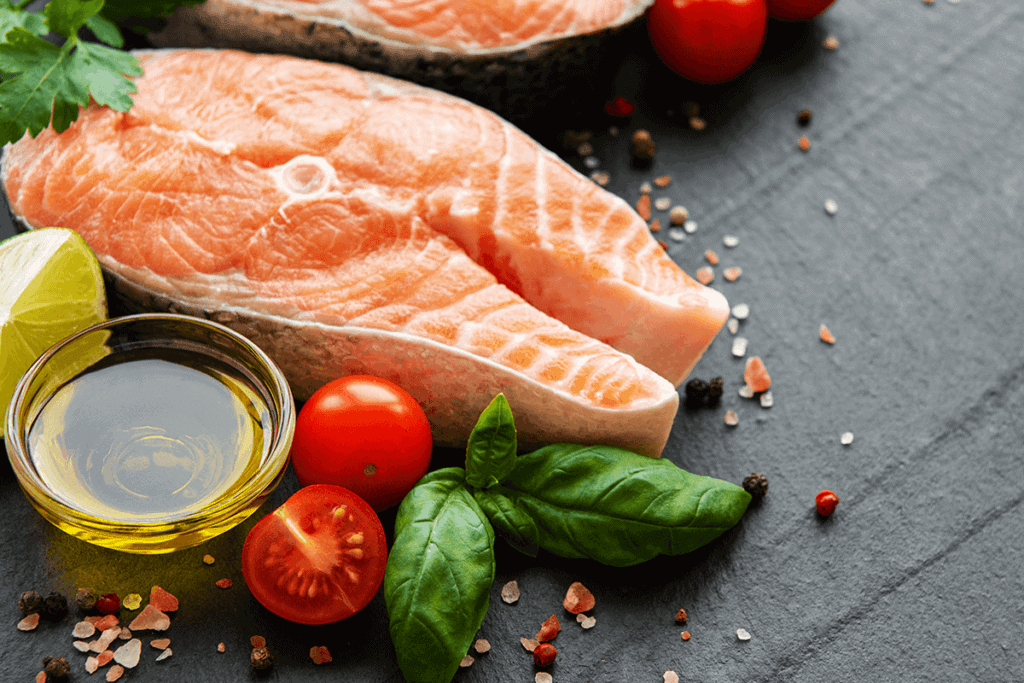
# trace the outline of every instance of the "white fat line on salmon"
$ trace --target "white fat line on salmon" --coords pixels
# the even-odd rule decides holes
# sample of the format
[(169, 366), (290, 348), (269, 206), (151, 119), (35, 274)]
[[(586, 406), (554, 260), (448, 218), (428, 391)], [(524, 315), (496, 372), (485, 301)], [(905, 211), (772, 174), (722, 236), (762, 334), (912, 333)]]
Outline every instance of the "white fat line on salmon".
[[(215, 141), (204, 138), (194, 131), (176, 131), (180, 136), (190, 141), (212, 150), (224, 156), (231, 154), (236, 149), (237, 145), (227, 141), (219, 140)], [(150, 128), (164, 132), (174, 132), (151, 123)]]

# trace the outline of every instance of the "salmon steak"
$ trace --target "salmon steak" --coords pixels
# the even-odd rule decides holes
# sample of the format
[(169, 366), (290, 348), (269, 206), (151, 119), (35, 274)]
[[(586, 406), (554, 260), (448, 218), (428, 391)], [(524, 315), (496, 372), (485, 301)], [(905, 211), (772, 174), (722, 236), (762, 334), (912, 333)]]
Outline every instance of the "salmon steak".
[(524, 447), (554, 442), (603, 443), (657, 456), (665, 445), (679, 401), (674, 385), (682, 382), (728, 317), (726, 298), (686, 276), (653, 239), (646, 225), (624, 201), (594, 184), (501, 118), (464, 100), (384, 76), (297, 58), (212, 50), (137, 53), (145, 70), (129, 113), (92, 106), (62, 135), (49, 129), (7, 147), (0, 175), (13, 215), (27, 228), (61, 225), (78, 231), (95, 252), (116, 293), (138, 310), (166, 309), (217, 319), (251, 338), (279, 363), (300, 400), (339, 375), (366, 373), (392, 379), (423, 405), (438, 444), (463, 445), (479, 414), (498, 391), (509, 399)]
[(609, 42), (626, 26), (641, 18), (653, 0), (206, 0), (201, 5), (177, 8), (165, 29), (149, 38), (156, 46), (239, 48), (254, 52), (274, 52), (339, 62), (413, 81), (463, 96), (516, 120), (538, 116), (559, 99), (585, 94), (589, 79), (605, 54), (615, 51)]

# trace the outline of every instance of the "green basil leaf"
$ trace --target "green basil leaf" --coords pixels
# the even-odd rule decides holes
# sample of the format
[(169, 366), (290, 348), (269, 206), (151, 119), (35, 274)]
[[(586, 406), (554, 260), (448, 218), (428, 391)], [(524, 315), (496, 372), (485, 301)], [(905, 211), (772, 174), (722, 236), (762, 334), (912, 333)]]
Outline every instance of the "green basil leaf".
[[(626, 566), (640, 563), (660, 554), (676, 555), (686, 553), (716, 538), (739, 521), (752, 497), (740, 487), (731, 483), (686, 472), (669, 461), (642, 456), (614, 447), (558, 444), (518, 457), (512, 474), (496, 492), (506, 496), (518, 514), (528, 517), (537, 524), (539, 547), (565, 557), (590, 558), (612, 566)], [(514, 515), (503, 511), (505, 519)]]
[(539, 532), (536, 522), (523, 510), (515, 506), (510, 499), (495, 489), (474, 491), (474, 496), (493, 526), (496, 534), (501, 536), (511, 545), (525, 554), (535, 558), (539, 549)]
[(507, 477), (515, 465), (517, 445), (513, 414), (504, 395), (499, 393), (481, 414), (468, 439), (466, 463), (466, 480), (469, 485), (478, 489), (486, 489), (498, 484)]
[(389, 556), (383, 586), (389, 618), (389, 628), (400, 668), (409, 683), (449, 683), (459, 668), (459, 664), (468, 651), (487, 611), (495, 570), (493, 546), (494, 532), (484, 513), (465, 487), (465, 472), (460, 468), (447, 468), (427, 474), (403, 500), (396, 517), (395, 541)]

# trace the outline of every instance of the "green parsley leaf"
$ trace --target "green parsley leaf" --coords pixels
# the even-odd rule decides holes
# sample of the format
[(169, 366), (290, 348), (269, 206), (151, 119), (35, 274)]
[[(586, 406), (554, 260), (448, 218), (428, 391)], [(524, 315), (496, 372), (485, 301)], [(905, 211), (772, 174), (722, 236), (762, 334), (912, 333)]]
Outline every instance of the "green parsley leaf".
[(128, 110), (133, 105), (131, 94), (137, 91), (135, 84), (126, 76), (143, 76), (143, 71), (137, 60), (133, 55), (96, 43), (80, 42), (75, 54), (76, 59), (69, 65), (69, 76), (86, 84), (90, 95), (97, 104), (123, 112)]
[(121, 48), (124, 44), (124, 40), (122, 35), (116, 24), (99, 14), (86, 18), (85, 25), (100, 41), (116, 48)]
[[(77, 115), (77, 105), (88, 105), (88, 92), (80, 83), (67, 78), (67, 66), (73, 57), (69, 47), (73, 41), (69, 41), (62, 47), (58, 47), (20, 27), (9, 30), (0, 46), (0, 64), (4, 73), (19, 73), (0, 84), (0, 111), (4, 125), (4, 142), (20, 139), (26, 128), (33, 137), (50, 124), (52, 108), (54, 129), (61, 133)], [(74, 117), (69, 115), (73, 107)]]
[(70, 39), (76, 36), (79, 29), (84, 26), (87, 19), (100, 11), (104, 5), (104, 0), (50, 0), (44, 10), (48, 27), (53, 31)]
[(17, 8), (8, 0), (0, 0), (0, 37), (6, 34), (11, 28), (20, 27), (36, 35), (44, 35), (47, 31), (45, 18), (39, 14), (26, 12)]

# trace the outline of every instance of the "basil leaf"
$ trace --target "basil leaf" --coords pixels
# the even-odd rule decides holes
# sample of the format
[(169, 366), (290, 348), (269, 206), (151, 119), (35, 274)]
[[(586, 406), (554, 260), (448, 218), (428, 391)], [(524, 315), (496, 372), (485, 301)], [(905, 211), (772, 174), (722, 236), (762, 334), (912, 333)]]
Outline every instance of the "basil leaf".
[[(735, 484), (686, 472), (669, 461), (642, 456), (614, 447), (559, 444), (517, 457), (515, 468), (503, 486), (492, 490), (507, 497), (516, 514), (502, 510), (502, 517), (495, 517), (495, 524), (504, 531), (504, 520), (527, 516), (537, 524), (539, 547), (565, 557), (590, 558), (612, 566), (626, 566), (640, 563), (660, 554), (676, 555), (686, 553), (716, 538), (739, 521), (752, 496)], [(521, 535), (523, 527), (512, 524)]]
[(495, 570), (493, 547), (494, 533), (485, 515), (465, 487), (465, 472), (460, 468), (447, 468), (427, 474), (403, 500), (396, 517), (395, 541), (389, 556), (383, 586), (390, 624), (389, 628), (400, 668), (409, 683), (449, 683), (459, 668), (459, 664), (468, 651), (487, 611)]
[(512, 546), (531, 557), (535, 557), (539, 549), (539, 532), (536, 522), (522, 509), (515, 506), (509, 498), (502, 494), (497, 489), (477, 490), (473, 495), (493, 526), (496, 533), (506, 540)]
[(469, 485), (479, 489), (485, 489), (497, 485), (509, 475), (515, 464), (517, 445), (513, 414), (504, 395), (499, 393), (481, 414), (468, 439), (466, 463), (466, 480)]

